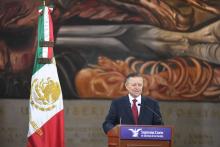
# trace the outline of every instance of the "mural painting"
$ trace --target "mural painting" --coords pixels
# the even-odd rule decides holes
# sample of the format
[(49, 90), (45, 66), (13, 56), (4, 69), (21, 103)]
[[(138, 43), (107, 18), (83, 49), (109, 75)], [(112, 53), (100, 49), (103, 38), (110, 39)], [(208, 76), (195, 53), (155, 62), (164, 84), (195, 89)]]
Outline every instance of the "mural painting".
[[(126, 94), (124, 86), (124, 80), (127, 75), (132, 72), (140, 72), (145, 79), (144, 94), (159, 100), (198, 101), (220, 101), (220, 70), (219, 66), (220, 62), (220, 2), (216, 0), (207, 1), (203, 0), (139, 0), (141, 1), (127, 0), (47, 0), (47, 4), (53, 4), (54, 8), (52, 15), (54, 23), (54, 31), (56, 39), (56, 43), (54, 49), (60, 81), (65, 99), (113, 99)], [(35, 0), (31, 1), (25, 0), (0, 1), (0, 98), (29, 98), (30, 83), (37, 38), (37, 21), (38, 15), (37, 10), (41, 2)]]

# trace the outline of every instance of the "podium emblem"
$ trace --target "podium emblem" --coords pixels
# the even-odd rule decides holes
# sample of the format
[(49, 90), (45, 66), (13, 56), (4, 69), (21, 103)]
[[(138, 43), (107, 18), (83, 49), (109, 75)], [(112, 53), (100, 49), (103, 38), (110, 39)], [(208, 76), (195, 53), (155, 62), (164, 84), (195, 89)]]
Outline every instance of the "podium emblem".
[(138, 137), (139, 133), (142, 129), (127, 129), (130, 130), (132, 133), (132, 137)]

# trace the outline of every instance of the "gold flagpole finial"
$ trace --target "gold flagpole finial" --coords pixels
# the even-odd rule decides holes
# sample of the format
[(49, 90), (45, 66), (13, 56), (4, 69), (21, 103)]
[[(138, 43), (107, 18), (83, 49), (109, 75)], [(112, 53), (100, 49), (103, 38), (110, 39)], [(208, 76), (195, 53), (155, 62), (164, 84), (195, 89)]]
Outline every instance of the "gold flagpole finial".
[(45, 7), (46, 3), (45, 0), (43, 0), (43, 4)]

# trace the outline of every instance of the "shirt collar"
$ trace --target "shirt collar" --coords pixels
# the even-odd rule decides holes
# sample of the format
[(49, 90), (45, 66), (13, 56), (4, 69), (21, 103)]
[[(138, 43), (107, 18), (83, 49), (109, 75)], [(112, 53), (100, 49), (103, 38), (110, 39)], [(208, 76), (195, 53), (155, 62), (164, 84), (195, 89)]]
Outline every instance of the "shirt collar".
[[(136, 97), (137, 102), (135, 103), (137, 104), (141, 104), (141, 95), (137, 96), (139, 97)], [(130, 103), (130, 104), (134, 104), (133, 103), (134, 96), (133, 98), (129, 93), (128, 95)]]

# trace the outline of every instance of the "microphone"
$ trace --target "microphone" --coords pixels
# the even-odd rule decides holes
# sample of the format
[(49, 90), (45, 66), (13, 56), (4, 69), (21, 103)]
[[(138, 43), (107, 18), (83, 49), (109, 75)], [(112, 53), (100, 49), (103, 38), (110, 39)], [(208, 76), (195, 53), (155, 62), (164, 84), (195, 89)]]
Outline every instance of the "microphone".
[(141, 106), (142, 108), (142, 106), (147, 108), (148, 109), (154, 114), (158, 117), (161, 122), (161, 125), (164, 125), (164, 123), (161, 116), (150, 107), (148, 105), (140, 104), (139, 102), (138, 106)]

